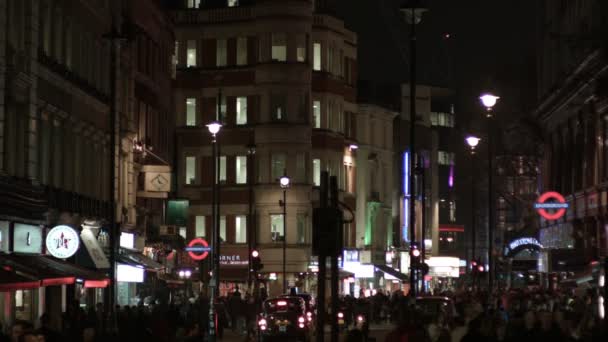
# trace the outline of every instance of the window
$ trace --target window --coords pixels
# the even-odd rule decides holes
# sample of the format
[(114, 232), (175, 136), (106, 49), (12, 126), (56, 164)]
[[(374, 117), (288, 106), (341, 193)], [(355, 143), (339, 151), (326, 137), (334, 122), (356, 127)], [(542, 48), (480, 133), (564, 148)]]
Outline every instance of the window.
[(196, 216), (195, 219), (195, 236), (203, 238), (206, 237), (206, 217), (204, 216)]
[(297, 216), (297, 232), (296, 243), (300, 244), (304, 244), (307, 243), (307, 215), (303, 213), (298, 213)]
[(321, 163), (320, 159), (313, 159), (313, 182), (314, 186), (320, 186), (321, 172)]
[(179, 227), (179, 230), (178, 235), (185, 239), (187, 238), (187, 228), (185, 227)]
[(246, 184), (247, 182), (247, 157), (245, 156), (237, 156), (236, 159), (236, 183), (239, 184)]
[(438, 164), (441, 165), (453, 165), (454, 163), (454, 154), (449, 152), (442, 151), (438, 151)]
[(237, 65), (241, 66), (243, 65), (247, 65), (248, 55), (248, 49), (247, 38), (245, 37), (238, 37), (237, 40), (236, 52), (237, 54)]
[(306, 164), (305, 166), (306, 157), (305, 153), (298, 153), (296, 156), (296, 174), (295, 181), (299, 183), (303, 183), (306, 182)]
[(186, 125), (189, 126), (196, 126), (196, 99), (194, 98), (187, 98), (186, 101)]
[(239, 125), (243, 125), (247, 124), (247, 97), (237, 97), (236, 102), (236, 124)]
[(282, 175), (283, 177), (286, 167), (286, 155), (284, 154), (272, 154), (271, 159), (271, 173), (272, 171), (271, 177), (271, 181), (273, 181), (278, 180)]
[(287, 39), (285, 33), (272, 33), (272, 60), (281, 62), (285, 62), (287, 59)]
[(273, 120), (281, 121), (286, 119), (286, 94), (271, 94), (271, 114)]
[(227, 0), (227, 3), (228, 7), (234, 7), (239, 5), (239, 0)]
[(343, 133), (344, 133), (344, 117), (342, 107), (342, 105), (338, 105), (337, 113), (338, 119), (338, 132)]
[(327, 66), (327, 70), (332, 73), (333, 73), (334, 69), (334, 64), (333, 66), (334, 60), (334, 50), (333, 46), (328, 46)]
[(187, 0), (187, 7), (190, 8), (199, 8), (201, 0)]
[(321, 128), (321, 102), (316, 100), (314, 101), (313, 102), (313, 127), (316, 128)]
[(298, 34), (296, 37), (297, 57), (297, 61), (300, 62), (305, 62), (307, 59), (307, 36), (304, 34)]
[(284, 224), (283, 215), (281, 214), (272, 214), (274, 215), (270, 215), (271, 227), (271, 237), (272, 241), (277, 242), (283, 241), (285, 237), (284, 234)]
[(226, 102), (226, 97), (224, 96), (222, 96), (220, 101), (221, 101), (219, 109), (220, 111), (220, 113), (217, 112), (218, 111), (218, 107), (216, 106), (216, 116), (218, 119), (222, 124), (226, 124), (227, 109)]
[(431, 122), (432, 126), (453, 127), (454, 127), (454, 117), (453, 115), (449, 113), (437, 112), (431, 112)]
[(218, 39), (217, 41), (216, 58), (216, 66), (218, 67), (222, 67), (227, 65), (227, 40), (225, 39)]
[(196, 157), (192, 156), (187, 156), (186, 159), (186, 178), (185, 180), (187, 185), (194, 184), (195, 184), (196, 180)]
[(314, 43), (313, 46), (313, 70), (317, 71), (321, 71), (321, 44), (319, 43)]
[(196, 41), (194, 40), (188, 40), (187, 43), (187, 59), (186, 66), (189, 67), (196, 67), (197, 63)]
[(241, 215), (235, 217), (235, 243), (247, 243), (247, 222), (246, 217), (247, 216)]
[(331, 130), (333, 127), (333, 121), (332, 123), (333, 118), (332, 113), (333, 115), (333, 106), (334, 102), (332, 100), (328, 100), (327, 102), (326, 121), (326, 128)]
[(220, 239), (222, 243), (225, 242), (226, 242), (226, 216), (220, 216)]
[(219, 180), (220, 183), (225, 182), (226, 182), (226, 167), (227, 157), (225, 156), (220, 156), (219, 161), (220, 161)]

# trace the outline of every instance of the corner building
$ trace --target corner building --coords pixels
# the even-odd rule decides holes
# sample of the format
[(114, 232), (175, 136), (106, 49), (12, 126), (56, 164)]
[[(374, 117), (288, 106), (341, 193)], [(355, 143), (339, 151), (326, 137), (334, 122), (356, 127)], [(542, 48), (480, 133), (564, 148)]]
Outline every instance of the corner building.
[[(319, 185), (322, 169), (338, 177), (342, 201), (354, 211), (356, 157), (354, 148), (356, 101), (356, 37), (342, 22), (308, 0), (267, 0), (254, 2), (244, 1), (209, 5), (188, 1), (172, 11), (176, 33), (176, 56), (177, 72), (175, 85), (178, 196), (189, 200), (189, 216), (187, 240), (202, 236), (211, 242), (212, 226), (212, 157), (211, 136), (205, 125), (217, 119), (224, 124), (219, 134), (220, 232), (223, 243), (221, 250), (221, 294), (225, 294), (236, 286), (243, 288), (247, 284), (249, 241), (258, 249), (264, 266), (260, 278), (271, 296), (281, 293), (284, 276), (290, 285), (305, 291), (316, 291), (313, 272), (316, 266), (311, 254), (312, 232), (312, 209), (319, 197), (315, 187)], [(281, 200), (283, 196), (278, 180), (285, 172), (291, 179), (291, 186), (287, 191), (286, 228), (283, 223)], [(345, 227), (346, 248), (355, 241), (355, 223)], [(286, 276), (282, 275), (283, 263), (283, 241), (287, 238)], [(253, 187), (253, 216), (249, 213), (250, 187)]]

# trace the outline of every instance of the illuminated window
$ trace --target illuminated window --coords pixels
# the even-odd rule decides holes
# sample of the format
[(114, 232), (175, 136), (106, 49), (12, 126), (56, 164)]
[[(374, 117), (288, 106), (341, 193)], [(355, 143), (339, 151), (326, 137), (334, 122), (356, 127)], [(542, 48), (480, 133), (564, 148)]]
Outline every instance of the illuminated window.
[(303, 34), (299, 34), (296, 36), (297, 56), (297, 61), (300, 62), (305, 62), (307, 59), (307, 36)]
[(218, 39), (217, 41), (216, 56), (216, 66), (218, 67), (222, 67), (227, 65), (227, 40), (225, 39)]
[(277, 242), (279, 242), (284, 240), (284, 224), (283, 215), (281, 214), (272, 214), (271, 216), (270, 214), (271, 232), (271, 237), (272, 241)]
[(190, 8), (199, 8), (201, 0), (187, 0), (187, 7)]
[(235, 217), (235, 243), (247, 243), (247, 222), (246, 217), (247, 216), (241, 215)]
[(239, 184), (246, 184), (247, 182), (247, 157), (245, 156), (237, 156), (236, 159), (236, 183)]
[(322, 49), (320, 43), (314, 43), (313, 46), (313, 70), (317, 71), (321, 71), (321, 53)]
[(227, 157), (225, 156), (220, 156), (219, 161), (220, 163), (219, 168), (220, 166), (219, 175), (219, 183), (226, 182), (226, 169)]
[(285, 62), (287, 59), (287, 38), (285, 33), (272, 33), (272, 60), (276, 61)]
[(186, 101), (186, 125), (189, 126), (196, 126), (196, 99), (194, 98), (187, 98)]
[(320, 159), (313, 159), (313, 184), (316, 186), (320, 186), (321, 172), (321, 163)]
[(237, 40), (237, 46), (236, 44), (237, 52), (237, 65), (241, 66), (243, 65), (247, 65), (248, 53), (247, 37), (238, 37)]
[(274, 181), (278, 180), (279, 178), (283, 176), (286, 168), (286, 155), (284, 154), (272, 154), (271, 157), (271, 180)]
[(227, 0), (227, 3), (228, 7), (234, 7), (239, 5), (239, 0)]
[(220, 239), (222, 243), (226, 242), (226, 216), (220, 216)]
[(236, 124), (239, 125), (243, 125), (247, 124), (247, 97), (237, 97), (236, 102)]
[(286, 112), (287, 96), (284, 94), (271, 94), (271, 111), (272, 119), (276, 121), (281, 121), (286, 119)]
[(186, 66), (189, 67), (196, 67), (197, 63), (196, 59), (197, 59), (196, 41), (194, 40), (188, 40), (187, 43), (187, 59)]
[(443, 151), (438, 151), (438, 164), (441, 165), (453, 165), (454, 163), (454, 153)]
[(321, 128), (321, 103), (322, 102), (314, 100), (316, 101), (313, 101), (313, 127), (316, 128)]
[(185, 180), (187, 185), (194, 184), (195, 184), (196, 180), (196, 157), (192, 156), (187, 156), (186, 159), (186, 178)]
[(206, 235), (206, 217), (204, 216), (196, 216), (195, 219), (195, 236), (198, 237), (204, 238)]

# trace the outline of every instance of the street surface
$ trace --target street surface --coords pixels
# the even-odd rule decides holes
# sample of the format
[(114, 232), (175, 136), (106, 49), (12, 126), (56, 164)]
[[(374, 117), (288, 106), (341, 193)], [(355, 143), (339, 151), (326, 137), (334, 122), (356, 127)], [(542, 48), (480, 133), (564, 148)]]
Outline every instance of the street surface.
[[(378, 325), (374, 324), (370, 326), (370, 341), (384, 342), (387, 335), (393, 328), (393, 326), (389, 324), (382, 324)], [(231, 330), (227, 329), (225, 332), (224, 339), (221, 341), (228, 342), (241, 342), (245, 341), (245, 336), (239, 335), (232, 332)], [(330, 341), (330, 329), (327, 325), (325, 335), (325, 341), (328, 342)], [(344, 341), (346, 335), (346, 331), (341, 331), (340, 336), (340, 341)], [(314, 338), (309, 341), (314, 342)]]

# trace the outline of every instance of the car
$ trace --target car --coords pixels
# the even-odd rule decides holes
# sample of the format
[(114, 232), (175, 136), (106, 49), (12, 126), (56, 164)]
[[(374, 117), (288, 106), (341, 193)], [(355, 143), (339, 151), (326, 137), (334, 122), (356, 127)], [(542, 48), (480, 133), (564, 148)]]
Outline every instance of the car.
[(457, 315), (453, 300), (447, 297), (435, 296), (430, 296), (428, 297), (416, 297), (416, 306), (425, 316), (436, 317), (440, 312), (444, 312), (446, 314), (446, 318), (449, 322)]
[[(305, 303), (305, 308), (307, 321), (311, 328), (314, 324), (314, 320), (316, 316), (315, 307), (315, 302), (314, 298), (311, 294), (305, 293), (297, 293), (299, 294), (294, 295), (303, 299)], [(292, 297), (289, 295), (283, 295), (285, 296), (280, 296), (283, 297)]]
[(306, 314), (306, 305), (304, 299), (297, 296), (282, 296), (275, 298), (267, 299), (263, 304), (262, 313), (259, 317), (258, 322), (258, 329), (260, 341), (266, 342), (275, 340), (280, 341), (288, 340), (291, 341), (308, 341), (310, 333), (310, 324), (308, 324)]

